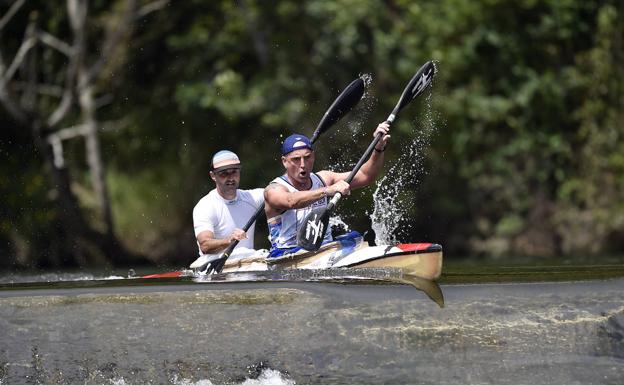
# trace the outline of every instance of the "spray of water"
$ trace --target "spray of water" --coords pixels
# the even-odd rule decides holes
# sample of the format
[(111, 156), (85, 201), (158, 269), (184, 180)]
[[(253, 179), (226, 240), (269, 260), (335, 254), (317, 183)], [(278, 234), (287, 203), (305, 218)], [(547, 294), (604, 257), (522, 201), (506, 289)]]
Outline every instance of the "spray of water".
[[(354, 146), (358, 143), (359, 139), (366, 135), (370, 135), (370, 130), (364, 129), (369, 120), (369, 117), (377, 104), (377, 100), (371, 92), (370, 85), (373, 79), (371, 74), (360, 74), (359, 77), (364, 81), (365, 89), (363, 97), (360, 101), (348, 115), (344, 118), (343, 123), (333, 130), (328, 141), (330, 143), (334, 143), (340, 146), (337, 148), (345, 148), (345, 146)], [(360, 155), (356, 152), (350, 151), (332, 151), (329, 157), (328, 169), (335, 171), (343, 171), (351, 169)]]
[(349, 225), (345, 222), (344, 221), (340, 215), (332, 215), (334, 216), (330, 217), (329, 224), (329, 228), (332, 229), (334, 228), (337, 229), (339, 234), (345, 233), (350, 231)]
[(430, 90), (426, 95), (424, 117), (420, 120), (412, 122), (411, 141), (400, 145), (395, 145), (401, 152), (400, 156), (390, 167), (388, 171), (376, 184), (376, 189), (373, 194), (374, 208), (370, 216), (372, 228), (375, 233), (375, 243), (389, 245), (401, 242), (400, 233), (410, 233), (409, 225), (403, 223), (415, 205), (415, 197), (413, 193), (418, 185), (421, 177), (426, 173), (423, 164), (424, 160), (423, 151), (429, 145), (432, 134), (435, 130), (439, 116), (432, 108), (432, 94)]
[[(371, 129), (365, 129), (370, 121), (369, 117), (376, 107), (378, 103), (377, 98), (373, 95), (370, 85), (372, 84), (373, 78), (371, 74), (360, 74), (359, 76), (364, 82), (365, 90), (361, 100), (345, 118), (343, 124), (335, 130), (330, 142), (337, 143), (338, 148), (358, 148), (361, 139), (371, 135)], [(361, 155), (358, 151), (334, 151), (330, 154), (327, 169), (338, 172), (344, 172), (352, 169)], [(338, 229), (338, 233), (349, 231), (349, 227), (340, 216), (335, 216), (330, 219), (330, 227)], [(350, 213), (342, 213), (348, 220)]]
[[(395, 146), (401, 153), (399, 158), (392, 164), (385, 176), (377, 181), (375, 190), (373, 194), (374, 206), (372, 214), (368, 212), (376, 236), (375, 243), (380, 244), (395, 244), (400, 242), (397, 231), (415, 204), (415, 196), (403, 193), (403, 191), (414, 191), (418, 183), (419, 178), (425, 173), (423, 162), (423, 151), (428, 145), (439, 118), (432, 108), (432, 93), (430, 88), (425, 97), (425, 112), (423, 118), (413, 122), (410, 135), (413, 139), (408, 143)], [(365, 83), (365, 92), (361, 101), (350, 113), (346, 124), (334, 131), (331, 140), (338, 141), (347, 137), (354, 146), (363, 137), (370, 134), (370, 130), (362, 129), (371, 114), (378, 104), (377, 98), (372, 94), (370, 86), (374, 78), (369, 74), (359, 74)], [(332, 153), (329, 158), (330, 170), (342, 171), (351, 169), (361, 154), (351, 151), (341, 151)], [(341, 217), (337, 216), (330, 219), (330, 226), (344, 227), (348, 232), (348, 226)], [(403, 224), (402, 233), (410, 231), (407, 227)], [(344, 133), (345, 127), (349, 132)]]

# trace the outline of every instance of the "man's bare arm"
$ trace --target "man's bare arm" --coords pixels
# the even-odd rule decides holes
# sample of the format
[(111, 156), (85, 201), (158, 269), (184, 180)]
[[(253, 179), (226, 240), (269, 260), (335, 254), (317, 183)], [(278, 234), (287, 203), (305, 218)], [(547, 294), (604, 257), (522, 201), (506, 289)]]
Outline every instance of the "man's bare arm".
[(232, 241), (246, 239), (247, 237), (245, 232), (241, 229), (236, 229), (231, 235), (225, 238), (217, 239), (212, 231), (208, 231), (208, 230), (200, 232), (197, 236), (197, 240), (201, 249), (202, 253), (207, 254), (214, 254), (218, 252), (222, 251), (229, 246)]
[(327, 187), (312, 190), (291, 192), (283, 186), (273, 183), (265, 188), (264, 196), (265, 198), (265, 210), (269, 218), (278, 214), (286, 210), (306, 207), (311, 203), (316, 201), (326, 196), (327, 192)]
[[(384, 153), (387, 142), (390, 137), (388, 134), (389, 126), (385, 122), (378, 125), (373, 135), (375, 136), (380, 133), (383, 135), (381, 140), (377, 143), (376, 150), (373, 151), (370, 157), (358, 171), (354, 177), (350, 184), (351, 189), (355, 189), (367, 186), (373, 182), (379, 174), (383, 167), (384, 161)], [(351, 171), (339, 173), (328, 171), (322, 171), (318, 173), (328, 183), (335, 183), (339, 180), (346, 180), (350, 174)]]

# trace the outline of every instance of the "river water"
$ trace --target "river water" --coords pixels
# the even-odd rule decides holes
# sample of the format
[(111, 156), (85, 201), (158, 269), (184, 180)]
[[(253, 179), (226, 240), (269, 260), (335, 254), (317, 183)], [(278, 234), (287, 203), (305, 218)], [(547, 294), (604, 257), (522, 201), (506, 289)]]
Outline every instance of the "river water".
[(618, 267), (592, 271), (590, 280), (569, 273), (563, 277), (550, 271), (494, 271), (477, 276), (473, 273), (449, 272), (436, 284), (403, 284), (399, 272), (368, 272), (360, 277), (332, 275), (268, 276), (232, 275), (218, 278), (130, 279), (121, 276), (57, 275), (55, 282), (31, 282), (33, 277), (0, 281), (0, 384), (435, 384), (622, 384), (624, 379), (624, 280)]

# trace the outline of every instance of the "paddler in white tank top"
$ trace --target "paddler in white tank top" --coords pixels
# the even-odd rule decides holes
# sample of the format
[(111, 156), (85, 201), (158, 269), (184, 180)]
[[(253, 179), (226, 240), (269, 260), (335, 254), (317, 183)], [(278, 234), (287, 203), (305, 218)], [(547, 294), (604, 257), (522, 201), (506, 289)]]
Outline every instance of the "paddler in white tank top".
[[(371, 156), (354, 177), (350, 185), (345, 181), (351, 172), (336, 172), (325, 170), (313, 173), (315, 155), (310, 141), (306, 136), (299, 134), (290, 135), (283, 143), (281, 160), (286, 172), (283, 176), (276, 178), (264, 190), (265, 208), (269, 229), (269, 239), (271, 243), (271, 256), (279, 256), (281, 251), (295, 252), (297, 247), (297, 232), (307, 214), (313, 209), (327, 205), (329, 197), (337, 193), (348, 195), (352, 189), (364, 187), (372, 183), (379, 174), (383, 166), (384, 160), (384, 153), (389, 137), (389, 125), (385, 122), (378, 125), (373, 135), (382, 133), (383, 137), (378, 143)], [(330, 232), (326, 232), (324, 243), (332, 240)]]

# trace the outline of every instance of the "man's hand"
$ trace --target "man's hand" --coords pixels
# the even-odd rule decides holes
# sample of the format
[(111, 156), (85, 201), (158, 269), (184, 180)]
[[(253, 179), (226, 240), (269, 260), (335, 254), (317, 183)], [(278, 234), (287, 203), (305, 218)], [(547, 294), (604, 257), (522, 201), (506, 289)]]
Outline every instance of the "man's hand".
[(246, 239), (247, 239), (247, 233), (241, 229), (236, 228), (228, 238), (230, 243), (236, 240), (240, 241)]
[(384, 122), (379, 124), (374, 132), (373, 136), (376, 137), (380, 134), (382, 134), (383, 135), (381, 139), (376, 146), (377, 151), (384, 151), (388, 140), (391, 136), (389, 135), (390, 125), (386, 122)]
[(336, 194), (337, 193), (339, 193), (344, 196), (350, 194), (350, 184), (343, 180), (339, 180), (339, 181), (328, 187), (327, 188), (327, 195), (332, 196)]

